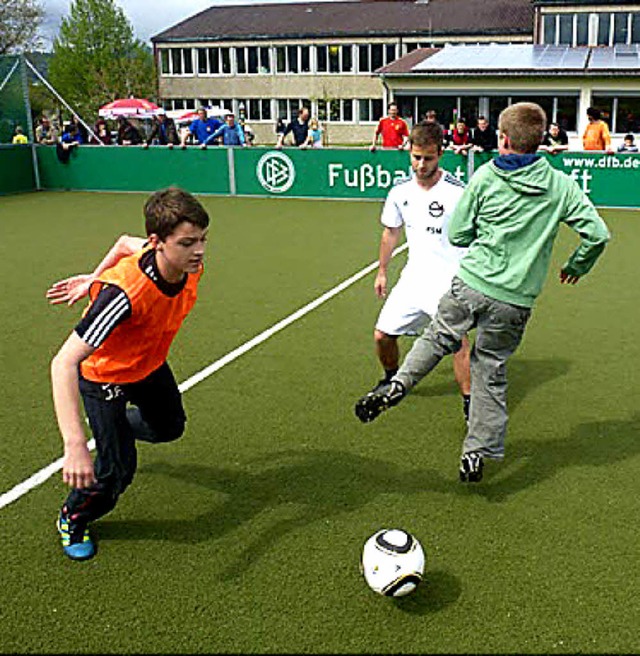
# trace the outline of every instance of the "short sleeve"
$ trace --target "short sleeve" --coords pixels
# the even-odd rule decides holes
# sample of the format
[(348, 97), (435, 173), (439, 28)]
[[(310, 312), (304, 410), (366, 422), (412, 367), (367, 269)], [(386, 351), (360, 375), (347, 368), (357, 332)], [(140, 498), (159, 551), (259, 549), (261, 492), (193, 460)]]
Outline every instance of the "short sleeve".
[(387, 198), (384, 205), (380, 221), (385, 227), (392, 228), (398, 228), (403, 226), (404, 222), (396, 196), (392, 191)]

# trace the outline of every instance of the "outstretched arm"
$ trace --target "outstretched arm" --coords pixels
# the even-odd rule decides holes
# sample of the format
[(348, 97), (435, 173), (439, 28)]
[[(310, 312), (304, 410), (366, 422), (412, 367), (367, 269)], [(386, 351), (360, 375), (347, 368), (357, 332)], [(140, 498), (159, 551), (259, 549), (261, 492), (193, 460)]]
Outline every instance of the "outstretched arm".
[(51, 305), (65, 303), (70, 306), (87, 295), (92, 282), (104, 271), (114, 266), (119, 260), (140, 250), (144, 246), (146, 239), (127, 235), (122, 235), (91, 274), (79, 274), (53, 283), (46, 293), (46, 297)]
[(568, 260), (561, 269), (560, 278), (561, 283), (576, 284), (580, 278), (589, 272), (604, 249), (610, 238), (610, 234), (606, 225), (591, 202), (576, 183), (572, 183), (567, 194), (567, 213), (564, 220), (580, 237), (580, 243)]
[(78, 367), (81, 361), (90, 355), (95, 349), (84, 342), (76, 333), (72, 332), (53, 360), (51, 366), (51, 374), (55, 411), (64, 446), (63, 469), (63, 482), (74, 488), (87, 488), (95, 482), (93, 462), (88, 447), (79, 408), (80, 398), (78, 376)]

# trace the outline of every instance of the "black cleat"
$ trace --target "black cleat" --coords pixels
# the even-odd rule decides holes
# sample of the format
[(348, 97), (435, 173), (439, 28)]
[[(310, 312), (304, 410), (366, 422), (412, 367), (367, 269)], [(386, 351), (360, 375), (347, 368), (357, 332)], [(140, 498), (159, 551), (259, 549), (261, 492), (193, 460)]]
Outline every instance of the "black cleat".
[(483, 468), (484, 464), (482, 454), (478, 452), (471, 452), (463, 455), (461, 458), (459, 474), (461, 482), (481, 482), (483, 475)]
[(391, 385), (391, 380), (387, 378), (383, 378), (370, 390), (369, 394), (386, 394), (390, 391)]
[(356, 415), (361, 422), (368, 423), (372, 421), (376, 418), (384, 411), (400, 402), (406, 393), (404, 386), (399, 381), (393, 381), (388, 384), (388, 390), (380, 392), (372, 391), (363, 396), (356, 402), (354, 410)]

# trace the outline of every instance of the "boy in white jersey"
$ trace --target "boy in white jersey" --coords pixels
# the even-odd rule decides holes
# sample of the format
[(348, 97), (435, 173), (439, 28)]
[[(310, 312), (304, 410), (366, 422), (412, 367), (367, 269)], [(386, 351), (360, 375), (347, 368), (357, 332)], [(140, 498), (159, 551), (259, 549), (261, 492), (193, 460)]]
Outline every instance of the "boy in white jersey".
[[(437, 309), (440, 298), (449, 288), (465, 249), (452, 246), (448, 239), (447, 229), (449, 218), (464, 189), (464, 184), (438, 166), (443, 151), (442, 127), (436, 123), (423, 122), (414, 126), (410, 138), (411, 165), (415, 175), (409, 180), (396, 186), (389, 193), (380, 219), (384, 227), (380, 243), (379, 267), (374, 286), (377, 297), (387, 299), (379, 315), (374, 334), (377, 355), (386, 375), (370, 393), (378, 393), (388, 387), (399, 366), (398, 336), (403, 335), (418, 335), (429, 323)], [(462, 395), (465, 418), (468, 418), (470, 392), (469, 345), (466, 337), (463, 346), (454, 356), (454, 374)], [(408, 261), (397, 284), (387, 298), (387, 269), (393, 252), (401, 237), (403, 226), (409, 249)], [(362, 419), (356, 406), (356, 414)]]

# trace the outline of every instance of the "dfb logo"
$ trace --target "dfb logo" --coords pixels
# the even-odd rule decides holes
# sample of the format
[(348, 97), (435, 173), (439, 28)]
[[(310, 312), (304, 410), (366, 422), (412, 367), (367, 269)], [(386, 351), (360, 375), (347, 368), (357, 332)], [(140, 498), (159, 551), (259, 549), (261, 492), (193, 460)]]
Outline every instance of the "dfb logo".
[(286, 154), (275, 151), (270, 151), (261, 157), (256, 166), (256, 173), (261, 186), (266, 190), (272, 193), (283, 193), (290, 189), (295, 180), (295, 167), (292, 161)]

